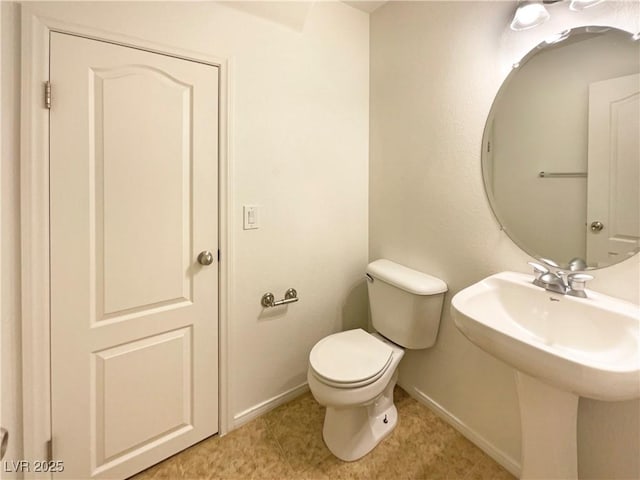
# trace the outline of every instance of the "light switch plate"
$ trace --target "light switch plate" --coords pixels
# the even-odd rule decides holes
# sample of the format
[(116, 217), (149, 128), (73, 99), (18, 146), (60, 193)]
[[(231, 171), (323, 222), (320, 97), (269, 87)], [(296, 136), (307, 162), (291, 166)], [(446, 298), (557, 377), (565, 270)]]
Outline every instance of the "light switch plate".
[(254, 229), (258, 229), (260, 225), (259, 218), (259, 206), (255, 205), (243, 205), (244, 230)]

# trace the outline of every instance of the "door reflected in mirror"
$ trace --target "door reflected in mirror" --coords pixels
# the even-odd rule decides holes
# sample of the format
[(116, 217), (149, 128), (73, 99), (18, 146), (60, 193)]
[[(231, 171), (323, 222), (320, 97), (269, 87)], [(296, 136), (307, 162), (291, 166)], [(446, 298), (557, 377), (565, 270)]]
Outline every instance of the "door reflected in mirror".
[(482, 161), (484, 183), (491, 206), (504, 231), (528, 254), (563, 266), (578, 269), (604, 267), (624, 260), (638, 252), (640, 244), (640, 64), (640, 42), (627, 32), (607, 27), (581, 27), (554, 37), (556, 42), (544, 42), (529, 53), (509, 75), (496, 96), (484, 130)]

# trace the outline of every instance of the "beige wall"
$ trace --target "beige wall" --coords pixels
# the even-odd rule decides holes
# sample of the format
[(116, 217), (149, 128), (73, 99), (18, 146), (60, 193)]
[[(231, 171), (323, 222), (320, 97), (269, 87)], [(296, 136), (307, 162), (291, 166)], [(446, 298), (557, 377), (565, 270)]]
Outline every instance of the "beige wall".
[[(570, 13), (566, 2), (552, 6), (552, 20), (540, 28), (514, 33), (507, 28), (516, 2), (477, 2), (391, 2), (371, 15), (370, 228), (370, 259), (384, 257), (442, 278), (450, 285), (437, 343), (431, 350), (408, 352), (401, 365), (400, 384), (412, 395), (437, 405), (479, 443), (507, 465), (518, 468), (520, 453), (519, 412), (513, 372), (508, 366), (478, 349), (457, 331), (450, 313), (450, 299), (456, 292), (490, 274), (503, 270), (528, 271), (528, 256), (500, 231), (486, 200), (481, 177), (480, 156), (483, 128), (494, 96), (512, 65), (549, 34), (584, 23), (606, 23), (639, 31), (638, 3), (600, 5), (582, 13)], [(640, 476), (638, 426), (639, 401), (606, 404), (582, 399), (579, 408), (579, 469), (581, 478), (636, 478)], [(640, 264), (637, 254), (631, 261), (595, 272), (592, 288), (638, 303)]]
[[(232, 241), (229, 332), (229, 415), (231, 424), (243, 421), (253, 408), (306, 383), (308, 353), (315, 342), (333, 332), (353, 326), (366, 325), (367, 309), (363, 272), (367, 262), (368, 212), (368, 187), (369, 15), (338, 2), (297, 4), (274, 4), (269, 8), (242, 9), (212, 2), (126, 3), (102, 2), (93, 4), (75, 3), (28, 3), (27, 7), (43, 16), (195, 52), (231, 59), (232, 67), (230, 83), (232, 117), (230, 146), (232, 167), (230, 225)], [(2, 106), (3, 122), (2, 260), (11, 285), (3, 285), (3, 318), (3, 340), (19, 348), (17, 305), (18, 211), (18, 117), (14, 107), (19, 96), (18, 84), (10, 82), (19, 70), (19, 46), (13, 43), (13, 32), (20, 35), (15, 10), (3, 3), (3, 20), (11, 27), (2, 31), (3, 75), (12, 78), (3, 84)], [(260, 304), (262, 294), (271, 290), (279, 299), (290, 286), (297, 289), (301, 300), (293, 305), (264, 312)], [(261, 205), (261, 229), (242, 230), (242, 207), (245, 203)], [(1, 372), (10, 392), (18, 392), (19, 383), (9, 370), (18, 365), (16, 357)]]

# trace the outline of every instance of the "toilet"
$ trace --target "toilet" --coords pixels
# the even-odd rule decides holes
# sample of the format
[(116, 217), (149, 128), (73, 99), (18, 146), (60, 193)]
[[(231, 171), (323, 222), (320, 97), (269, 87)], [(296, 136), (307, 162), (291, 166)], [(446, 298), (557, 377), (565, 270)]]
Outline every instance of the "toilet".
[(396, 427), (398, 416), (393, 400), (393, 392), (398, 376), (397, 368), (406, 349), (426, 349), (435, 344), (447, 285), (444, 281), (385, 259), (379, 259), (369, 264), (366, 273), (372, 322), (375, 333), (369, 333), (361, 329), (350, 330), (330, 335), (317, 342), (310, 352), (307, 377), (310, 390), (317, 401), (326, 408), (322, 437), (330, 451), (337, 457), (345, 461), (354, 461), (366, 455)]

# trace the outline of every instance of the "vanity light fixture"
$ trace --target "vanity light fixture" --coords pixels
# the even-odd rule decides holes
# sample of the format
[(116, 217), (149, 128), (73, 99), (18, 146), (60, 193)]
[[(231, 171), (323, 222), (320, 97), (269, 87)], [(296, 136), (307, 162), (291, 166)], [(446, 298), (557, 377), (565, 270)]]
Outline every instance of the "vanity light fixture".
[(589, 8), (598, 4), (602, 2), (604, 0), (571, 0), (570, 6), (569, 8), (573, 11), (580, 11)]
[[(510, 27), (513, 30), (518, 31), (530, 29), (540, 25), (549, 19), (550, 15), (545, 6), (566, 1), (564, 0), (520, 0), (512, 21)], [(571, 0), (569, 8), (573, 11), (581, 11), (599, 4), (605, 0)]]
[(513, 19), (510, 26), (512, 30), (519, 31), (529, 29), (540, 25), (549, 19), (551, 16), (541, 1), (524, 0), (519, 3)]

